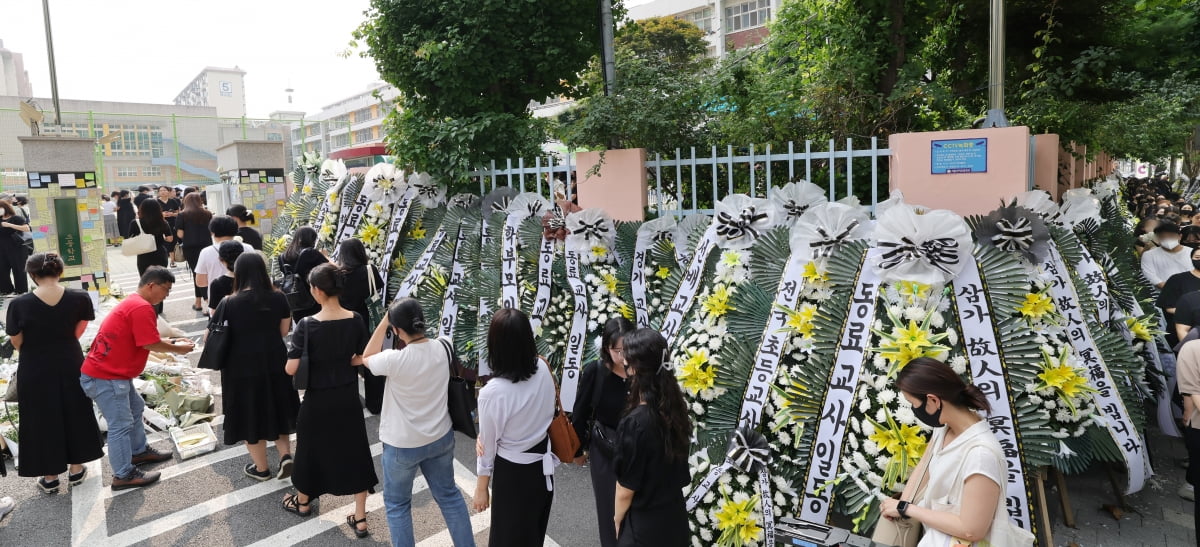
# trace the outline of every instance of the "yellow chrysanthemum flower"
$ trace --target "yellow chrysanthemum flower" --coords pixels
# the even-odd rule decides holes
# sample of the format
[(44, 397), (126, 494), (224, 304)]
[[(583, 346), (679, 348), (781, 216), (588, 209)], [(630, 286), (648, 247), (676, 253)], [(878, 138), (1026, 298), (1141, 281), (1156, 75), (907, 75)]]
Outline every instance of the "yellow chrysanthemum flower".
[(815, 262), (810, 261), (805, 266), (802, 275), (803, 278), (810, 283), (823, 282), (828, 279), (827, 273), (819, 269)]
[(1046, 315), (1055, 311), (1054, 303), (1049, 295), (1040, 292), (1038, 293), (1028, 293), (1022, 305), (1018, 308), (1018, 312), (1027, 319), (1037, 321)]
[(1088, 385), (1088, 380), (1083, 374), (1083, 370), (1072, 367), (1069, 362), (1069, 351), (1068, 347), (1063, 347), (1057, 358), (1043, 350), (1042, 372), (1037, 375), (1040, 382), (1037, 386), (1037, 390), (1053, 389), (1062, 403), (1074, 414), (1078, 412), (1072, 399), (1080, 395), (1096, 393), (1097, 390)]
[(618, 313), (627, 320), (631, 321), (635, 321), (635, 313), (633, 308), (627, 303), (622, 303), (618, 309)]
[(669, 268), (665, 266), (660, 266), (654, 275), (660, 279), (665, 279), (670, 276), (671, 272)]
[(711, 294), (705, 298), (702, 304), (702, 310), (715, 318), (723, 317), (729, 311), (734, 309), (729, 302), (732, 292), (727, 285), (716, 285)]
[(882, 426), (875, 423), (875, 432), (868, 437), (882, 449), (892, 456), (907, 458), (907, 465), (916, 465), (924, 451), (926, 444), (926, 440), (921, 434), (920, 427), (916, 425), (903, 425), (897, 424), (895, 428)]
[(609, 251), (606, 247), (597, 245), (598, 246), (593, 246), (591, 250), (592, 254), (598, 257), (606, 257)]
[(907, 298), (910, 303), (914, 303), (918, 300), (923, 299), (928, 297), (931, 289), (930, 285), (922, 283), (910, 281), (905, 281), (898, 284), (898, 290), (900, 295)]
[(616, 295), (619, 287), (619, 280), (613, 273), (606, 273), (601, 276), (601, 281), (610, 294)]
[(382, 236), (383, 232), (377, 224), (369, 223), (360, 228), (357, 235), (358, 238), (365, 246), (370, 247), (376, 244)]
[(788, 329), (806, 338), (811, 338), (814, 330), (813, 320), (815, 316), (817, 309), (815, 305), (810, 303), (804, 303), (796, 310), (784, 309), (788, 316), (785, 326)]
[(759, 497), (756, 495), (741, 502), (737, 502), (727, 497), (723, 498), (717, 511), (714, 516), (720, 535), (716, 544), (723, 546), (740, 546), (752, 543), (758, 540), (761, 534), (762, 530), (754, 514), (754, 508), (759, 504)]
[(690, 348), (687, 352), (687, 358), (677, 373), (677, 377), (684, 388), (694, 395), (699, 392), (713, 387), (716, 373), (715, 368), (711, 365), (707, 349), (691, 350)]
[(742, 265), (741, 255), (738, 251), (732, 250), (727, 250), (722, 253), (720, 261), (723, 265), (730, 267), (736, 267)]
[(334, 227), (333, 223), (327, 222), (321, 225), (319, 233), (319, 237), (323, 239), (327, 239), (332, 236), (334, 231)]
[(1152, 326), (1152, 315), (1140, 318), (1130, 317), (1125, 318), (1125, 322), (1132, 336), (1137, 339), (1147, 342), (1151, 341), (1154, 336), (1164, 334), (1164, 332)]
[(422, 221), (418, 219), (414, 224), (408, 235), (411, 239), (425, 239), (427, 231), (423, 227)]

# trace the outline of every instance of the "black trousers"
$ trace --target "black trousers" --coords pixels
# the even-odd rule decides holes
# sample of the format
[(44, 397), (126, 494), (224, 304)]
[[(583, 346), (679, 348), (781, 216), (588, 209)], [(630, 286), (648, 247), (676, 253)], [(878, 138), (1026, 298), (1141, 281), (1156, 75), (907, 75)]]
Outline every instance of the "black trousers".
[(492, 478), (491, 523), (489, 538), (489, 547), (529, 547), (543, 544), (549, 520), (554, 492), (547, 490), (541, 461), (529, 464), (516, 464), (496, 455)]
[[(204, 247), (195, 247), (183, 246), (183, 252), (190, 271), (193, 276), (193, 282), (195, 279), (195, 268), (197, 264), (199, 256)], [(198, 298), (207, 298), (207, 287), (194, 286), (194, 295)]]
[(23, 293), (28, 292), (28, 277), (25, 271), (25, 264), (28, 257), (24, 247), (13, 242), (6, 242), (0, 245), (0, 294)]
[(617, 541), (614, 520), (614, 512), (616, 477), (615, 462), (601, 450), (597, 450), (594, 444), (589, 451), (589, 462), (593, 491), (596, 504), (596, 512), (599, 525), (599, 536), (602, 547), (616, 547)]

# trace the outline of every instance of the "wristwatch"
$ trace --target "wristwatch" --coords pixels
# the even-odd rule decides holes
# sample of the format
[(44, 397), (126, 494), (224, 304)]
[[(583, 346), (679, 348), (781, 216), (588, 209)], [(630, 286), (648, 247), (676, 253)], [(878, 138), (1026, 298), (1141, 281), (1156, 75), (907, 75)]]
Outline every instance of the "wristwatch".
[(906, 512), (909, 506), (909, 502), (902, 500), (898, 502), (896, 509), (899, 514), (902, 518), (908, 518)]

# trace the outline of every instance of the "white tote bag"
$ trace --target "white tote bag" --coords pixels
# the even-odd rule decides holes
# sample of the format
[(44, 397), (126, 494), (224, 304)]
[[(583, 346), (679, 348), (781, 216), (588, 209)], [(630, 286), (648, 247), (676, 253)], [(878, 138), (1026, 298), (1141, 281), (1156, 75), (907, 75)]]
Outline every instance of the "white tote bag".
[(141, 234), (124, 240), (121, 247), (121, 251), (124, 256), (135, 256), (153, 252), (158, 249), (156, 239), (152, 234), (145, 233), (140, 224), (140, 220), (135, 220)]
[[(993, 522), (985, 539), (977, 542), (967, 542), (960, 540), (931, 527), (926, 527), (918, 547), (1032, 547), (1035, 539), (1032, 533), (1016, 525), (1008, 517), (1004, 499), (1002, 497), (994, 515)], [(955, 486), (950, 495), (942, 499), (926, 500), (932, 510), (958, 513), (961, 508), (963, 489), (966, 477), (962, 476), (965, 470), (965, 457), (956, 472)], [(968, 447), (963, 447), (964, 453), (971, 448), (978, 447), (986, 449), (1003, 462), (1003, 455), (992, 446), (985, 443), (976, 443)]]

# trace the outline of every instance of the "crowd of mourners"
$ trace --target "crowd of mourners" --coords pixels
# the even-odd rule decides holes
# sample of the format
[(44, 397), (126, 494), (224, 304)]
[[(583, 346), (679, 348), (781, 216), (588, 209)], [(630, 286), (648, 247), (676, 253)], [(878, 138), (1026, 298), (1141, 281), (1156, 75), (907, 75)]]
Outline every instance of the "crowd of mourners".
[[(154, 234), (156, 248), (138, 257), (139, 285), (106, 315), (86, 356), (77, 341), (95, 314), (87, 293), (62, 287), (63, 260), (53, 252), (33, 253), (23, 265), (35, 288), (9, 303), (6, 330), (18, 351), (21, 455), (20, 476), (29, 477), (47, 494), (87, 480), (87, 463), (102, 457), (106, 441), (113, 490), (148, 487), (162, 476), (148, 466), (173, 459), (172, 453), (151, 448), (141, 421), (144, 401), (131, 382), (143, 372), (150, 352), (192, 353), (192, 340), (162, 338), (156, 319), (177, 278), (168, 266), (178, 245), (195, 281), (194, 310), (211, 315), (209, 335), (224, 337), (228, 350), (219, 364), (223, 443), (245, 445), (249, 458), (242, 471), (249, 481), (290, 480), (294, 489), (280, 501), (281, 509), (302, 519), (318, 513), (322, 495), (354, 496), (353, 508), (345, 518), (348, 533), (367, 537), (366, 498), (380, 486), (363, 411), (380, 415), (382, 491), (392, 545), (413, 546), (412, 493), (418, 472), (423, 475), (456, 546), (474, 546), (475, 536), (466, 501), (455, 480), (455, 442), (448, 390), (452, 377), (468, 377), (480, 386), (477, 403), (476, 484), (470, 498), (474, 511), (491, 510), (487, 544), (496, 547), (542, 545), (555, 495), (555, 469), (564, 462), (589, 467), (601, 546), (687, 546), (693, 543), (684, 496), (691, 479), (688, 465), (693, 429), (683, 394), (669, 360), (668, 341), (658, 332), (616, 317), (604, 325), (595, 360), (583, 368), (569, 419), (581, 446), (573, 455), (555, 450), (548, 431), (558, 412), (557, 375), (538, 350), (528, 316), (517, 308), (496, 310), (487, 329), (487, 375), (478, 376), (458, 363), (452, 341), (435, 338), (418, 299), (398, 298), (373, 324), (368, 307), (385, 286), (359, 239), (341, 241), (331, 262), (312, 227), (300, 227), (270, 269), (245, 208), (236, 205), (220, 216), (208, 212), (198, 191), (174, 203), (174, 189), (162, 188), (156, 197), (147, 189), (124, 235)], [(936, 432), (901, 495), (882, 501), (879, 534), (891, 523), (919, 521), (929, 541), (1031, 545), (1033, 537), (1011, 525), (1002, 498), (1007, 472), (1003, 454), (984, 417), (990, 408), (985, 396), (941, 361), (924, 357), (908, 363), (894, 381), (917, 418)], [(299, 280), (285, 295), (271, 269)], [(100, 433), (92, 403), (107, 422), (107, 438)], [(931, 503), (955, 493), (958, 502)], [(12, 511), (11, 499), (0, 504), (0, 511)]]

